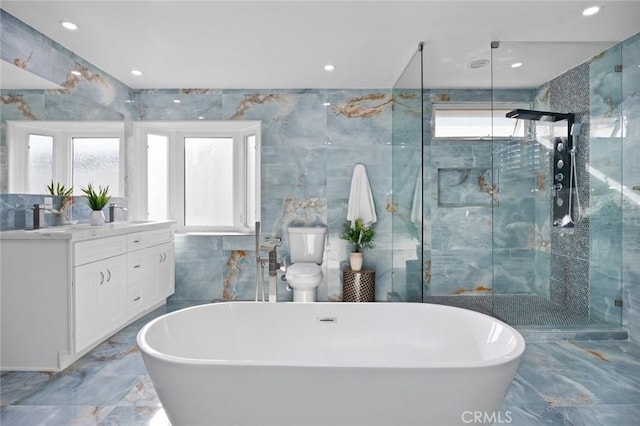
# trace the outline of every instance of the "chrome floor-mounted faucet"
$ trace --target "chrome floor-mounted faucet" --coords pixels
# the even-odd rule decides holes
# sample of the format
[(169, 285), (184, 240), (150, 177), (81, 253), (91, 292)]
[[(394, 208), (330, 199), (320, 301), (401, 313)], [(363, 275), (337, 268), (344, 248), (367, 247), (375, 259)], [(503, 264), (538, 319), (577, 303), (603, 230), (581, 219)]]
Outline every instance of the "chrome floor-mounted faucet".
[[(269, 278), (268, 285), (268, 302), (277, 302), (277, 271), (285, 268), (283, 261), (282, 266), (278, 264), (277, 257), (277, 249), (282, 243), (280, 238), (266, 238), (263, 244), (260, 243), (260, 222), (256, 222), (256, 273), (256, 301), (258, 301), (259, 289), (261, 285), (262, 289), (262, 301), (264, 301), (264, 279), (263, 272), (265, 264), (268, 264), (268, 274)], [(268, 251), (268, 258), (261, 257), (260, 253), (264, 251)]]

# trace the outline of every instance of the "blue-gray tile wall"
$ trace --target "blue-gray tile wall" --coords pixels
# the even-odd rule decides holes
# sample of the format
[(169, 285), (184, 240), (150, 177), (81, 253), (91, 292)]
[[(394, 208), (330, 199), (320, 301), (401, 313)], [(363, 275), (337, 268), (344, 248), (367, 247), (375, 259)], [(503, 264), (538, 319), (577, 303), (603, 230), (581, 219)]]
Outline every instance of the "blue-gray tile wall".
[(626, 121), (626, 134), (623, 138), (622, 145), (622, 182), (623, 186), (622, 223), (622, 260), (623, 324), (629, 331), (630, 339), (640, 343), (640, 189), (632, 189), (640, 187), (640, 168), (637, 163), (640, 158), (640, 33), (622, 43), (622, 114)]
[[(328, 236), (323, 267), (325, 278), (318, 291), (319, 300), (339, 300), (341, 296), (341, 271), (347, 258), (347, 246), (339, 237), (346, 213), (352, 171), (355, 164), (360, 162), (366, 165), (378, 216), (376, 246), (365, 254), (365, 265), (377, 270), (377, 298), (384, 301), (391, 286), (391, 217), (386, 208), (391, 190), (391, 107), (393, 100), (390, 90), (222, 90), (135, 90), (133, 97), (138, 120), (196, 120), (207, 112), (206, 118), (213, 120), (246, 119), (262, 121), (262, 207), (261, 216), (263, 236), (276, 236), (284, 239), (279, 254), (282, 259), (288, 256), (287, 226), (291, 223), (327, 225)], [(176, 259), (176, 298), (199, 299), (251, 300), (255, 297), (256, 271), (254, 242), (240, 237), (224, 237), (179, 236)], [(291, 300), (291, 295), (282, 284), (279, 290), (280, 299)], [(179, 105), (172, 101), (177, 98), (181, 100)]]

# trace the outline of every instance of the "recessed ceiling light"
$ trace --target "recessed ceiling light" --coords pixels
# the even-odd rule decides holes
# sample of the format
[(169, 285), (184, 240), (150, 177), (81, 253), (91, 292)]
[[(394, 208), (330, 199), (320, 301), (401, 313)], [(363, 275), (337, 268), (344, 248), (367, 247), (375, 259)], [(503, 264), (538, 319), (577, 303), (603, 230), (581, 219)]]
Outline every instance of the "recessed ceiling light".
[(142, 72), (140, 70), (134, 69), (130, 71), (132, 75), (137, 76), (141, 76), (142, 74)]
[(181, 102), (182, 101), (178, 99), (174, 99), (173, 102), (173, 103), (180, 104)]
[(70, 73), (76, 76), (81, 76), (81, 72), (76, 70), (72, 70), (71, 72), (70, 70)]
[(69, 30), (70, 30), (74, 31), (78, 29), (78, 25), (72, 22), (68, 21), (60, 21), (60, 25)]
[(490, 61), (486, 59), (479, 59), (473, 61), (468, 64), (468, 67), (472, 69), (480, 69), (485, 67), (489, 65)]
[(130, 99), (127, 99), (123, 102), (128, 103), (134, 103), (134, 101)]
[(329, 106), (332, 104), (329, 102), (325, 102), (324, 101), (323, 106)]
[(329, 71), (333, 71), (335, 68), (335, 66), (330, 64), (328, 64), (324, 66), (324, 70)]
[(203, 120), (204, 118), (204, 116), (198, 116), (199, 121), (200, 120)]
[(520, 62), (516, 62), (511, 65), (512, 68), (518, 68), (522, 66), (524, 64)]
[(585, 16), (591, 16), (596, 14), (600, 11), (600, 7), (598, 6), (593, 6), (583, 10), (582, 14)]

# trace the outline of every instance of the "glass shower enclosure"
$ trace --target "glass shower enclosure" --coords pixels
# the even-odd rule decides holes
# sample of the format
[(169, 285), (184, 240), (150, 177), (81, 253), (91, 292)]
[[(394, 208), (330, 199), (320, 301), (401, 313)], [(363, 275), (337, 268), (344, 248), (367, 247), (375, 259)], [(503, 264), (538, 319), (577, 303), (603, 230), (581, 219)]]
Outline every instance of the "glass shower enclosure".
[(622, 218), (624, 198), (630, 194), (622, 175), (622, 146), (626, 133), (623, 100), (631, 88), (623, 86), (623, 45), (613, 43), (552, 43), (494, 42), (461, 69), (446, 73), (441, 53), (452, 46), (421, 44), (393, 90), (394, 104), (393, 119), (393, 278), (388, 300), (446, 304), (481, 311), (524, 329), (620, 329), (622, 322)]

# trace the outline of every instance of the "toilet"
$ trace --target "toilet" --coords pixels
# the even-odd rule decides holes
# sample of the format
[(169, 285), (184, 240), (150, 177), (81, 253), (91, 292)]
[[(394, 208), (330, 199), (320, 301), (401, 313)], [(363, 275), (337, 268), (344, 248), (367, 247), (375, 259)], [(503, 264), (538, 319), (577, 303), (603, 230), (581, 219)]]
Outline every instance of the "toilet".
[(326, 231), (326, 227), (289, 227), (288, 230), (291, 265), (288, 266), (285, 277), (289, 285), (293, 290), (293, 302), (316, 302), (316, 290), (323, 278), (323, 274), (320, 265), (323, 260)]

